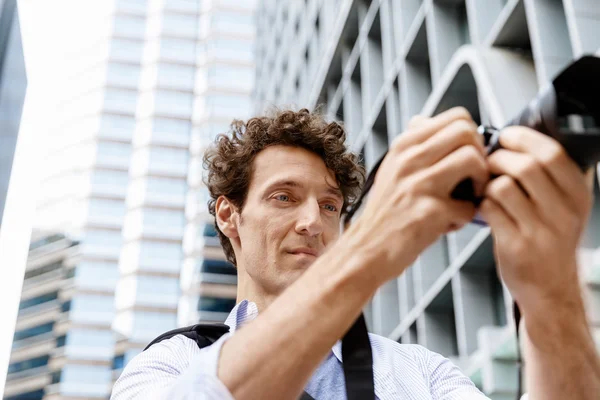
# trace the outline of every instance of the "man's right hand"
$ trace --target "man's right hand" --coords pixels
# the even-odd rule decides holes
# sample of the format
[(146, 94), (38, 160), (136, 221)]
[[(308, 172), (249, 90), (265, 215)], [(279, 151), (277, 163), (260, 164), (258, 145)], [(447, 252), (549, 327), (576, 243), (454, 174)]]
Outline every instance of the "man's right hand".
[(412, 119), (407, 130), (395, 139), (377, 174), (363, 213), (350, 228), (348, 234), (357, 235), (359, 240), (378, 255), (378, 274), (382, 273), (383, 282), (399, 275), (415, 260), (418, 255), (441, 235), (460, 228), (473, 219), (477, 209), (473, 203), (451, 199), (451, 193), (460, 182), (468, 178), (473, 179), (476, 195), (480, 197), (489, 179), (489, 175), (483, 138), (477, 132), (477, 127), (466, 109), (459, 107), (451, 109), (432, 118), (417, 116)]

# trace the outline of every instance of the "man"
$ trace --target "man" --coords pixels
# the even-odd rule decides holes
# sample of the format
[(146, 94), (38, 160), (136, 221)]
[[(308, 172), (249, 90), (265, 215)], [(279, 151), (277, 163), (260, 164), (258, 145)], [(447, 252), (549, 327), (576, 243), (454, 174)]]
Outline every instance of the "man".
[[(540, 133), (521, 127), (507, 128), (501, 138), (502, 149), (488, 157), (468, 111), (455, 107), (433, 118), (416, 117), (394, 142), (379, 171), (363, 212), (342, 235), (339, 231), (340, 217), (346, 205), (354, 199), (364, 177), (355, 155), (347, 153), (343, 128), (305, 110), (277, 112), (274, 116), (256, 118), (233, 126), (232, 136), (222, 135), (205, 157), (208, 173), (207, 183), (212, 199), (209, 204), (227, 257), (238, 269), (238, 303), (227, 320), (232, 331), (207, 348), (199, 349), (194, 341), (179, 335), (153, 346), (130, 361), (114, 388), (112, 399), (188, 398), (219, 399), (296, 399), (303, 390), (316, 399), (345, 399), (344, 382), (339, 341), (379, 286), (401, 274), (427, 246), (444, 234), (462, 227), (476, 215), (475, 205), (450, 198), (450, 193), (464, 178), (472, 178), (477, 194), (485, 197), (479, 209), (492, 228), (500, 274), (523, 312), (529, 399), (596, 399), (600, 390), (600, 364), (586, 321), (577, 275), (576, 248), (593, 202), (585, 177), (557, 143)], [(486, 399), (450, 361), (419, 346), (400, 344), (372, 334), (374, 388), (377, 399)]]

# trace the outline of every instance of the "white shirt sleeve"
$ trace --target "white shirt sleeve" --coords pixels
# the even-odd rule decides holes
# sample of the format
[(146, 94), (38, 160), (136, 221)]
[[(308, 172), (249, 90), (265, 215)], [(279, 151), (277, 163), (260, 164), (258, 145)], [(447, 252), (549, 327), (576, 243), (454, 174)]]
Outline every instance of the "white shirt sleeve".
[(159, 399), (178, 400), (189, 399), (212, 400), (233, 400), (233, 396), (222, 382), (217, 378), (217, 367), (221, 348), (224, 342), (230, 337), (231, 333), (224, 335), (211, 346), (199, 349), (194, 341), (184, 336), (179, 335), (154, 345), (147, 350), (139, 354), (128, 363), (113, 388), (111, 400), (150, 399)]

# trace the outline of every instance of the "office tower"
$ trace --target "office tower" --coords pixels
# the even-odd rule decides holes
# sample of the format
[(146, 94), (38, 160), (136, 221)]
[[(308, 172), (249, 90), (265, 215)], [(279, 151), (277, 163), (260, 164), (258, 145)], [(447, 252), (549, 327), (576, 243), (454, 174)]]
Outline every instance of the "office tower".
[[(116, 1), (90, 4), (63, 3), (64, 12), (78, 17), (69, 20), (68, 24), (78, 34), (69, 36), (69, 40), (56, 44), (56, 55), (63, 60), (64, 66), (57, 75), (47, 78), (56, 80), (61, 90), (53, 94), (58, 111), (45, 126), (51, 138), (41, 155), (45, 162), (42, 173), (35, 214), (33, 246), (40, 240), (78, 243), (57, 269), (38, 276), (25, 278), (22, 302), (43, 300), (31, 298), (37, 290), (51, 284), (54, 290), (47, 295), (55, 297), (42, 307), (54, 308), (43, 316), (52, 320), (51, 313), (59, 313), (53, 324), (48, 321), (44, 328), (52, 327), (51, 332), (40, 331), (26, 340), (34, 342), (39, 335), (53, 335), (55, 346), (42, 358), (33, 358), (21, 364), (19, 386), (25, 380), (43, 382), (40, 374), (51, 373), (50, 386), (40, 386), (34, 391), (21, 391), (16, 398), (105, 398), (110, 394), (111, 372), (115, 340), (111, 326), (114, 316), (114, 293), (119, 274), (118, 267), (132, 137), (135, 124), (135, 112), (138, 94), (138, 82), (145, 27), (145, 5), (141, 2)], [(54, 252), (55, 242), (30, 251), (26, 269), (51, 267), (37, 267), (37, 252)], [(21, 315), (17, 322), (16, 340), (23, 322)], [(50, 338), (44, 346), (53, 347)]]
[(64, 69), (54, 78), (62, 89), (55, 98), (60, 110), (48, 124), (49, 143), (37, 202), (32, 247), (30, 251), (6, 392), (6, 396), (33, 399), (106, 398), (124, 365), (156, 335), (181, 324), (203, 320), (222, 321), (235, 302), (235, 270), (225, 260), (206, 209), (207, 193), (201, 182), (202, 152), (216, 134), (226, 131), (232, 118), (248, 118), (254, 79), (254, 1), (114, 0), (100, 3), (70, 3), (68, 11), (76, 34), (57, 47), (57, 56), (64, 60)]
[[(499, 126), (520, 111), (544, 84), (573, 59), (585, 53), (596, 53), (600, 47), (600, 10), (595, 3), (575, 0), (544, 2), (529, 0), (459, 0), (455, 1), (433, 0), (314, 0), (287, 2), (264, 0), (258, 6), (256, 107), (260, 111), (272, 104), (291, 104), (311, 108), (320, 105), (331, 118), (343, 121), (349, 134), (348, 141), (353, 150), (362, 154), (369, 170), (416, 113), (431, 115), (458, 105), (467, 107), (477, 122)], [(443, 237), (426, 250), (403, 275), (381, 287), (365, 311), (371, 330), (403, 343), (418, 343), (451, 358), (493, 399), (512, 399), (516, 388), (515, 345), (509, 294), (497, 278), (488, 229), (470, 225), (461, 230)], [(597, 285), (600, 267), (600, 208), (596, 186), (596, 204), (581, 251), (581, 274), (596, 338), (600, 339), (600, 292)]]
[(255, 0), (239, 1), (222, 1), (202, 2), (198, 54), (198, 69), (195, 88), (195, 102), (192, 132), (190, 138), (190, 158), (188, 178), (188, 191), (186, 201), (186, 228), (183, 241), (184, 259), (181, 275), (181, 296), (178, 315), (179, 325), (192, 324), (200, 320), (222, 322), (235, 304), (237, 279), (234, 267), (226, 261), (214, 227), (214, 221), (207, 210), (208, 192), (202, 181), (203, 171), (202, 158), (205, 150), (218, 134), (227, 131), (232, 119), (247, 119), (252, 109), (252, 93), (255, 77), (255, 12), (256, 4)]
[[(32, 239), (25, 275), (4, 395), (4, 399), (42, 399), (45, 392), (49, 398), (58, 391), (62, 375), (69, 376), (78, 365), (67, 365), (63, 362), (69, 358), (70, 353), (88, 350), (80, 330), (69, 321), (68, 314), (71, 308), (71, 293), (73, 289), (74, 273), (74, 257), (77, 243), (69, 240), (63, 235), (57, 234), (48, 236), (35, 233)], [(69, 347), (65, 347), (67, 332), (69, 336)]]
[(225, 259), (207, 211), (207, 192), (202, 183), (202, 155), (206, 146), (219, 133), (225, 132), (233, 118), (246, 118), (249, 112), (254, 76), (253, 52), (254, 22), (254, 5), (250, 2), (212, 1), (155, 1), (149, 2), (135, 130), (133, 138), (126, 215), (123, 230), (123, 244), (119, 265), (121, 275), (117, 289), (116, 301), (117, 313), (113, 326), (119, 334), (114, 361), (115, 379), (121, 368), (151, 340), (161, 333), (181, 325), (204, 321), (223, 321), (235, 303), (235, 269)]
[[(59, 110), (54, 120), (47, 122), (51, 138), (36, 207), (35, 232), (29, 256), (13, 355), (6, 395), (34, 398), (106, 398), (124, 365), (156, 335), (181, 324), (203, 320), (222, 321), (235, 302), (235, 269), (226, 262), (206, 210), (207, 192), (202, 183), (202, 151), (217, 133), (225, 132), (233, 118), (248, 118), (254, 78), (254, 1), (116, 0), (100, 4), (71, 6), (78, 34), (59, 46), (57, 54), (64, 58), (64, 71), (55, 78), (65, 90), (55, 95)], [(41, 330), (27, 330), (39, 312), (44, 319)], [(37, 261), (53, 257), (56, 251), (68, 252), (60, 261)]]
[(16, 5), (16, 0), (6, 0), (0, 4), (0, 227), (2, 224), (2, 220), (11, 173), (17, 139), (27, 84), (18, 12)]

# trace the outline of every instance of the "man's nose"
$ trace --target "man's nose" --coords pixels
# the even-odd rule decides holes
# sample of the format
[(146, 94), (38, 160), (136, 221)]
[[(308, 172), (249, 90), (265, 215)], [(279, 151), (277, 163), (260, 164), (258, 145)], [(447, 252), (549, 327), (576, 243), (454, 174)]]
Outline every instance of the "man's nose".
[(296, 230), (299, 234), (311, 236), (316, 236), (322, 233), (323, 227), (320, 205), (317, 201), (309, 201), (301, 207), (300, 212), (296, 226)]

